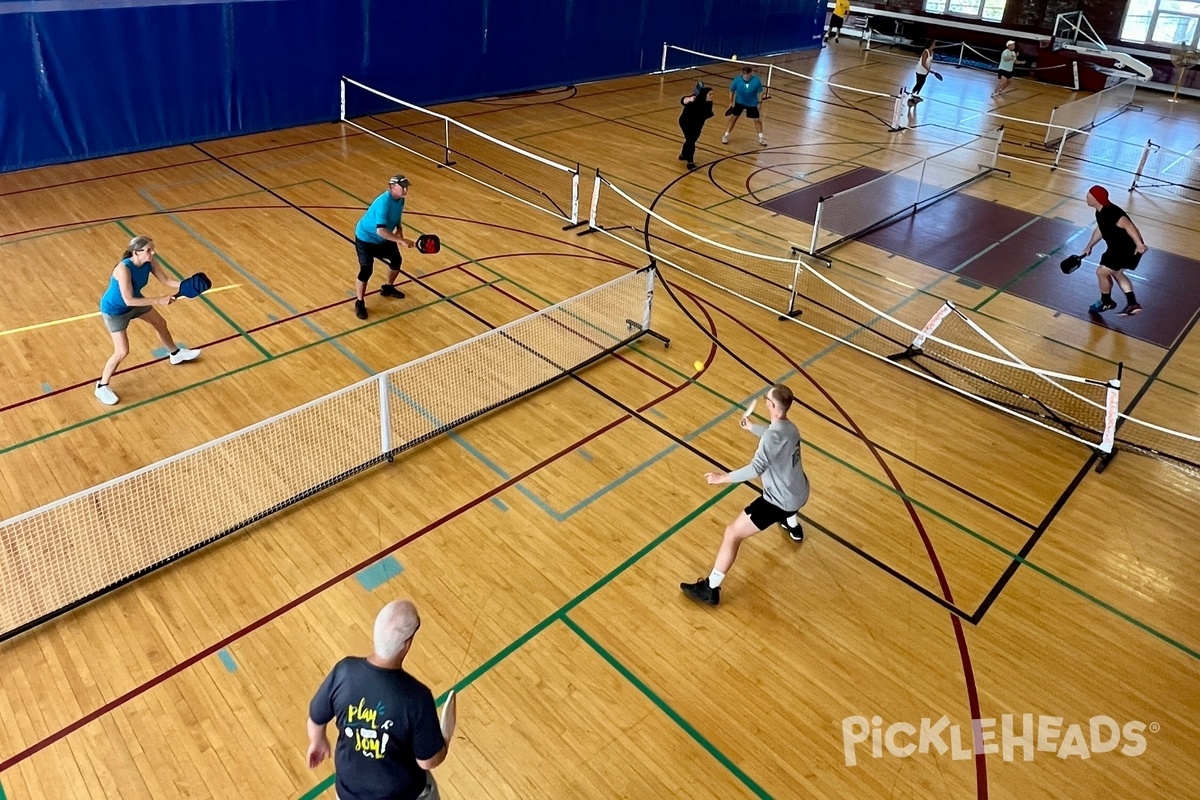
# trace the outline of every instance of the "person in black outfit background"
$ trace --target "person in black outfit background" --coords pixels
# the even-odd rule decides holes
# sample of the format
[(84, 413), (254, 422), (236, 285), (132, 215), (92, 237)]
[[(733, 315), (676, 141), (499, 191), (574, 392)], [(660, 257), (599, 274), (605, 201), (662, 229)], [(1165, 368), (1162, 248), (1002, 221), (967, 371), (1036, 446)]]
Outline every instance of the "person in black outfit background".
[(682, 111), (679, 118), (679, 125), (684, 136), (684, 143), (678, 160), (686, 161), (687, 170), (698, 168), (694, 161), (696, 144), (706, 121), (714, 115), (712, 101), (710, 97), (711, 88), (706, 86), (701, 82), (697, 82), (693, 94), (681, 98)]
[(1125, 211), (1110, 201), (1108, 191), (1099, 185), (1090, 188), (1086, 197), (1087, 204), (1096, 211), (1097, 224), (1083, 253), (1084, 258), (1089, 256), (1095, 245), (1103, 238), (1107, 247), (1101, 258), (1097, 273), (1101, 299), (1092, 305), (1089, 310), (1092, 314), (1099, 314), (1117, 307), (1111, 296), (1114, 280), (1126, 296), (1127, 307), (1120, 312), (1119, 316), (1130, 316), (1142, 312), (1142, 306), (1138, 303), (1130, 279), (1122, 271), (1136, 269), (1143, 253), (1148, 249), (1139, 231)]

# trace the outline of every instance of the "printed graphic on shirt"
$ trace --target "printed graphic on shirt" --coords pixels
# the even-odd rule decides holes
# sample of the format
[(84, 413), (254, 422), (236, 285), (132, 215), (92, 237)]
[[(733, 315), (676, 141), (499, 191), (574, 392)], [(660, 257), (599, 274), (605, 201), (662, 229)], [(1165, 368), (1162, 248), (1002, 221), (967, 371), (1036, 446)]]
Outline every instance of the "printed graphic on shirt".
[(362, 754), (365, 758), (384, 759), (390, 736), (389, 731), (393, 726), (393, 721), (384, 718), (386, 712), (384, 704), (380, 702), (373, 708), (368, 708), (363, 697), (356, 706), (348, 706), (346, 716), (346, 726), (343, 732), (346, 737), (354, 741), (354, 752)]

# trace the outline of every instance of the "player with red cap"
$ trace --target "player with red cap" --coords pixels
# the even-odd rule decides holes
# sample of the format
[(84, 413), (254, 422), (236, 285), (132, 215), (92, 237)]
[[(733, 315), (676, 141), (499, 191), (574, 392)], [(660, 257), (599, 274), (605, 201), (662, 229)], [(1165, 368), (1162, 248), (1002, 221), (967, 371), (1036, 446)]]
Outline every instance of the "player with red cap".
[(1120, 312), (1119, 316), (1130, 316), (1140, 312), (1143, 308), (1137, 301), (1130, 279), (1122, 271), (1135, 269), (1147, 247), (1139, 231), (1125, 211), (1111, 202), (1106, 188), (1096, 185), (1089, 189), (1086, 198), (1087, 205), (1095, 210), (1097, 226), (1083, 252), (1084, 257), (1089, 256), (1095, 245), (1103, 238), (1106, 247), (1096, 271), (1102, 298), (1090, 306), (1089, 311), (1096, 315), (1117, 307), (1111, 296), (1112, 287), (1114, 280), (1126, 296), (1127, 307)]

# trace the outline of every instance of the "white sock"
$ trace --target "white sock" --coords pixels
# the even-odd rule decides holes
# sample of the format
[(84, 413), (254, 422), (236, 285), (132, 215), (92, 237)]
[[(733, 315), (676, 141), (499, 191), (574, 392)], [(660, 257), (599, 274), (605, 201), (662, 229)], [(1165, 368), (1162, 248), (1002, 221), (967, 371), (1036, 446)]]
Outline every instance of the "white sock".
[(798, 516), (798, 514), (793, 514), (787, 519), (786, 523), (789, 527), (794, 528), (799, 527), (800, 523)]
[(720, 572), (714, 568), (708, 578), (708, 583), (711, 588), (718, 588), (726, 574)]

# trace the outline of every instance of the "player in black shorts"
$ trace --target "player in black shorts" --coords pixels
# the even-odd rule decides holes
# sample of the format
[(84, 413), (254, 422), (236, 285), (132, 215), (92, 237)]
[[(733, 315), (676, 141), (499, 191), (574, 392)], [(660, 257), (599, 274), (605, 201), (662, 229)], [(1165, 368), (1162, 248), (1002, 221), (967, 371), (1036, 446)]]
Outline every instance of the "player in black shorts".
[(1117, 307), (1111, 296), (1112, 287), (1114, 280), (1125, 294), (1127, 305), (1119, 316), (1132, 316), (1142, 311), (1142, 306), (1138, 303), (1130, 280), (1122, 271), (1135, 269), (1147, 247), (1138, 229), (1123, 209), (1110, 202), (1108, 190), (1097, 184), (1089, 189), (1086, 198), (1087, 205), (1096, 210), (1097, 226), (1082, 254), (1085, 258), (1090, 255), (1095, 245), (1103, 238), (1106, 245), (1097, 274), (1101, 298), (1089, 307), (1090, 313), (1099, 314)]
[(710, 485), (744, 482), (761, 476), (763, 487), (763, 495), (755, 499), (727, 526), (711, 572), (693, 583), (680, 583), (680, 589), (691, 599), (711, 605), (719, 604), (721, 583), (731, 568), (743, 541), (778, 523), (796, 543), (803, 541), (803, 531), (797, 513), (808, 501), (810, 489), (801, 456), (801, 438), (797, 427), (786, 415), (795, 398), (789, 387), (781, 384), (771, 387), (765, 398), (770, 420), (769, 426), (753, 424), (745, 416), (740, 420), (741, 427), (759, 438), (758, 446), (750, 464), (731, 473), (717, 472), (706, 473), (705, 478)]

